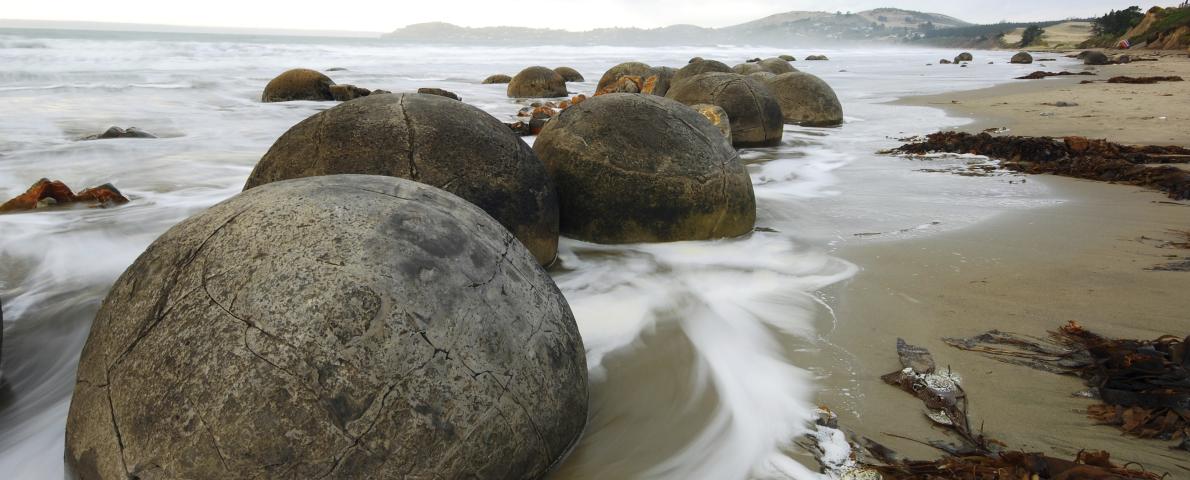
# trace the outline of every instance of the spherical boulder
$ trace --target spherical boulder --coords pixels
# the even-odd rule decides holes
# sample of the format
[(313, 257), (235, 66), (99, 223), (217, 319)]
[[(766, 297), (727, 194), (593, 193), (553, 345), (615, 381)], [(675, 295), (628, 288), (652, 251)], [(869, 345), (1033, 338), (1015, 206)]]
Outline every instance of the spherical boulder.
[(805, 56), (805, 60), (810, 61), (828, 61), (829, 59), (827, 56), (818, 54), (820, 55), (810, 55), (806, 57)]
[(764, 72), (769, 72), (763, 68), (757, 63), (741, 63), (743, 64), (738, 64), (732, 67), (733, 72), (743, 75), (747, 75), (755, 73)]
[(676, 82), (666, 96), (687, 105), (704, 104), (714, 104), (724, 109), (730, 119), (733, 144), (738, 147), (752, 147), (773, 146), (780, 143), (783, 132), (783, 118), (780, 104), (766, 85), (754, 77), (728, 73), (711, 72), (698, 75), (680, 83)]
[(973, 55), (968, 52), (963, 52), (956, 56), (953, 63), (968, 62), (973, 61)]
[(1029, 53), (1025, 52), (1019, 52), (1010, 58), (1010, 63), (1015, 64), (1033, 64), (1033, 57)]
[(504, 74), (495, 74), (485, 78), (482, 82), (482, 84), (506, 84), (511, 83), (512, 77)]
[(98, 312), (82, 352), (66, 427), (66, 464), (84, 479), (174, 478), (542, 478), (577, 440), (586, 422), (588, 397), (584, 348), (568, 304), (550, 278), (506, 230), (479, 209), (444, 191), (411, 181), (382, 176), (338, 175), (284, 181), (244, 192), (169, 229), (120, 276)]
[(437, 95), (421, 94), (391, 94), (365, 97), (316, 114), (297, 124), (279, 138), (259, 162), (247, 180), (245, 190), (280, 180), (321, 175), (350, 174), (384, 175), (405, 178), (442, 188), (480, 207), (512, 232), (544, 266), (550, 264), (556, 255), (558, 236), (558, 215), (556, 194), (543, 166), (530, 147), (500, 121), (476, 107)]
[(843, 123), (843, 114), (841, 104), (832, 88), (825, 81), (814, 75), (803, 72), (791, 72), (764, 79), (767, 86), (779, 102), (785, 123), (807, 126), (834, 126)]
[(762, 69), (778, 75), (797, 71), (789, 62), (778, 58), (768, 58), (757, 63)]
[(299, 100), (328, 101), (334, 100), (330, 87), (335, 84), (329, 77), (315, 70), (298, 68), (286, 71), (271, 80), (266, 86), (262, 94), (262, 102), (282, 102)]
[(1108, 56), (1102, 52), (1098, 51), (1090, 51), (1084, 59), (1084, 65), (1106, 65), (1110, 63), (1110, 60)]
[(554, 71), (560, 75), (567, 82), (583, 82), (585, 80), (582, 74), (573, 68), (564, 66), (555, 68)]
[(610, 94), (591, 99), (568, 109), (546, 125), (533, 146), (558, 185), (562, 231), (575, 238), (598, 243), (624, 243), (699, 240), (743, 235), (752, 229), (755, 221), (755, 202), (751, 180), (739, 157), (717, 128), (697, 111), (668, 99), (650, 95)]
[(713, 60), (702, 60), (702, 61), (690, 63), (680, 69), (676, 72), (671, 80), (671, 89), (686, 80), (701, 74), (714, 72), (721, 73), (736, 73), (732, 68), (721, 62)]
[(514, 77), (508, 85), (506, 93), (509, 98), (545, 98), (564, 97), (568, 96), (565, 79), (556, 72), (545, 67), (533, 66), (523, 70)]
[(600, 79), (597, 85), (596, 91), (602, 91), (607, 87), (616, 83), (621, 77), (628, 76), (636, 76), (643, 79), (652, 73), (652, 67), (642, 62), (626, 62), (616, 65), (605, 72)]
[(796, 61), (796, 57), (789, 55), (780, 55), (776, 58), (779, 58), (788, 62), (792, 62)]

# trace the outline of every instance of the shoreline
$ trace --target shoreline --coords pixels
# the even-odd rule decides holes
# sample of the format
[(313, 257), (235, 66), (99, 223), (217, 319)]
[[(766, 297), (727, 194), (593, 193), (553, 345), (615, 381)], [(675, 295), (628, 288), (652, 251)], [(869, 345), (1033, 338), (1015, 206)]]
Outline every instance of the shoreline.
[[(988, 129), (1008, 128), (1005, 134), (1032, 136), (1081, 136), (1089, 138), (1104, 138), (1115, 143), (1190, 146), (1190, 135), (1186, 134), (1186, 125), (1190, 125), (1190, 59), (1185, 52), (1174, 55), (1169, 52), (1141, 51), (1138, 57), (1157, 56), (1159, 61), (1099, 66), (1077, 66), (1072, 72), (1093, 71), (1097, 76), (1052, 77), (1038, 80), (1017, 80), (987, 88), (897, 99), (889, 104), (940, 108), (952, 116), (974, 121), (951, 128), (958, 131), (976, 133)], [(1181, 76), (1188, 81), (1150, 84), (1106, 84), (1105, 80), (1116, 76)], [(1036, 69), (1042, 71), (1062, 71), (1058, 68), (1036, 61)], [(1047, 106), (1058, 102), (1075, 103), (1069, 107)], [(1080, 85), (1083, 80), (1092, 80), (1093, 84)]]
[[(1190, 333), (1190, 272), (1145, 270), (1171, 261), (1190, 259), (1190, 251), (1162, 247), (1162, 242), (1176, 239), (1172, 230), (1190, 230), (1190, 202), (1172, 202), (1160, 192), (1137, 187), (1046, 175), (1028, 175), (1064, 201), (1056, 205), (1004, 212), (972, 225), (924, 237), (849, 241), (832, 253), (863, 268), (854, 278), (826, 292), (833, 300), (836, 327), (823, 337), (835, 347), (853, 354), (845, 365), (825, 365), (818, 401), (837, 410), (841, 424), (914, 458), (935, 458), (938, 451), (885, 433), (926, 441), (945, 437), (922, 416), (919, 401), (883, 383), (879, 376), (898, 369), (895, 338), (928, 348), (940, 362), (963, 376), (974, 422), (985, 422), (987, 434), (1014, 447), (1071, 458), (1082, 448), (1108, 450), (1117, 462), (1136, 461), (1150, 469), (1184, 475), (1190, 472), (1182, 453), (1168, 449), (1172, 442), (1124, 437), (1116, 427), (1094, 425), (1084, 410), (1095, 401), (1071, 395), (1086, 388), (1080, 380), (1007, 364), (947, 346), (942, 337), (969, 337), (994, 328), (1039, 337), (1071, 320), (1108, 337), (1145, 339)], [(1126, 122), (1104, 125), (1095, 121), (1137, 106), (1110, 100), (1121, 89), (1146, 89), (1145, 106), (1171, 97), (1158, 97), (1172, 91), (1184, 99), (1190, 82), (1138, 85), (1078, 84), (1082, 79), (1122, 75), (1168, 75), (1167, 70), (1190, 71), (1190, 59), (1167, 61), (1100, 67), (1100, 77), (1072, 77), (1017, 81), (988, 88), (896, 100), (892, 104), (936, 107), (974, 122), (955, 127), (962, 132), (1007, 127), (1007, 134), (1031, 136), (1086, 136), (1120, 143), (1188, 144), (1190, 139), (1169, 125), (1186, 125), (1190, 117), (1154, 128), (1153, 122)], [(1068, 94), (1094, 111), (1039, 116), (1041, 99), (1071, 101)]]

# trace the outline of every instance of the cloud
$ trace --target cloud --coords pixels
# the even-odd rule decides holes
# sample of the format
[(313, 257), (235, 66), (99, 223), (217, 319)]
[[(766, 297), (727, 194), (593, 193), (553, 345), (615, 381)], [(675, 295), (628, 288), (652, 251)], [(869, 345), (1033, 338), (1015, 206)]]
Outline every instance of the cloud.
[(1110, 9), (1126, 8), (1126, 2), (1103, 0), (1050, 0), (1013, 7), (1002, 1), (912, 0), (893, 1), (865, 0), (842, 2), (815, 0), (607, 0), (600, 1), (544, 0), (530, 3), (483, 0), (444, 0), (436, 2), (393, 2), (389, 0), (355, 0), (328, 7), (326, 0), (255, 1), (233, 0), (207, 0), (203, 2), (165, 2), (158, 0), (122, 0), (116, 9), (109, 3), (88, 0), (61, 0), (53, 2), (12, 2), (0, 14), (7, 18), (244, 27), (386, 31), (409, 24), (433, 21), (443, 21), (466, 26), (491, 26), (502, 25), (558, 28), (574, 30), (619, 26), (656, 27), (682, 23), (713, 27), (722, 27), (792, 10), (857, 11), (888, 6), (946, 14), (971, 22), (990, 23), (1002, 20), (1021, 21), (1061, 19), (1073, 17), (1098, 16)]

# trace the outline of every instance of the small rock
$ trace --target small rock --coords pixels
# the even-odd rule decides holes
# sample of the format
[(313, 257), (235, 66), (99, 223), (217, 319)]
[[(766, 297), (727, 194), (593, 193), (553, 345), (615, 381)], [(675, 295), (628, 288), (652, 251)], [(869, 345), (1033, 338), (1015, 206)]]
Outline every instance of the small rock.
[(511, 76), (503, 74), (496, 74), (490, 76), (483, 80), (482, 84), (507, 84), (511, 82), (512, 78)]
[(826, 61), (830, 59), (826, 56), (824, 55), (812, 55), (805, 57), (805, 60), (810, 61)]
[(329, 87), (332, 98), (336, 101), (348, 101), (357, 98), (368, 96), (372, 94), (371, 90), (347, 84), (336, 84)]
[(83, 140), (115, 139), (118, 138), (158, 138), (154, 135), (135, 127), (129, 127), (128, 129), (112, 126), (101, 134), (84, 137)]

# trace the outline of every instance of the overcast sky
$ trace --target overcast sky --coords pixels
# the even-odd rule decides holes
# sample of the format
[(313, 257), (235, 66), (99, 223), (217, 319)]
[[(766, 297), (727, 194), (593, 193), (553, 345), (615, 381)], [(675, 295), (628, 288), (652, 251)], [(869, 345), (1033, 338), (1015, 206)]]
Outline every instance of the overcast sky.
[(492, 26), (503, 25), (545, 27), (575, 30), (617, 26), (654, 27), (683, 23), (712, 27), (732, 25), (772, 14), (795, 10), (858, 11), (880, 7), (893, 7), (947, 14), (970, 22), (990, 23), (1002, 20), (1027, 21), (1099, 15), (1110, 9), (1124, 8), (1135, 2), (1098, 0), (977, 1), (953, 0), (885, 0), (838, 2), (814, 0), (612, 0), (590, 1), (560, 0), (442, 0), (435, 1), (353, 0), (206, 0), (202, 1), (122, 0), (115, 2), (88, 0), (11, 0), (0, 11), (0, 18), (16, 19), (65, 20), (182, 25), (366, 31), (388, 31), (413, 23), (441, 21), (467, 26)]

